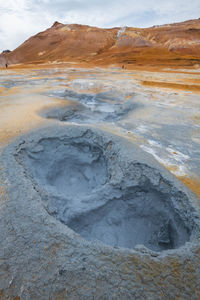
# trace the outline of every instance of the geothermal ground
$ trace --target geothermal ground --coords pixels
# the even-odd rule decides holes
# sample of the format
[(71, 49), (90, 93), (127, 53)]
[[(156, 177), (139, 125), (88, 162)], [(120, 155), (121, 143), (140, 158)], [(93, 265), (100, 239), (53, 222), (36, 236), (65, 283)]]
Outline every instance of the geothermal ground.
[(0, 299), (177, 299), (200, 299), (200, 276), (199, 272), (200, 256), (200, 97), (200, 69), (164, 69), (157, 72), (153, 70), (126, 70), (115, 67), (106, 69), (100, 68), (87, 69), (63, 65), (48, 66), (41, 65), (27, 68), (0, 69), (0, 215), (1, 248), (0, 253)]

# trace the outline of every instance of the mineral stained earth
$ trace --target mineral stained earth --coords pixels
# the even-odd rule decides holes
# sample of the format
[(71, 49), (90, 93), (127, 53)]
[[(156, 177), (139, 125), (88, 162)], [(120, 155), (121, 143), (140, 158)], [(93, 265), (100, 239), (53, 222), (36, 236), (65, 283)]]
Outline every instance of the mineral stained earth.
[(191, 299), (196, 300), (200, 299), (200, 179), (200, 112), (199, 107), (200, 69), (164, 69), (159, 72), (139, 70), (123, 70), (117, 67), (88, 69), (62, 66), (34, 66), (23, 68), (0, 70), (0, 238), (0, 299), (6, 300), (67, 299)]

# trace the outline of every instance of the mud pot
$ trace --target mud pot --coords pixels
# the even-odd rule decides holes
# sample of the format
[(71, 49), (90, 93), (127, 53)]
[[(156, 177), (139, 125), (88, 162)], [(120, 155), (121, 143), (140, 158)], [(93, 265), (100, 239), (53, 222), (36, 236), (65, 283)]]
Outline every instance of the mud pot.
[(86, 93), (79, 93), (72, 90), (66, 89), (68, 90), (61, 90), (53, 92), (47, 92), (52, 97), (56, 97), (70, 101), (71, 101), (69, 106), (60, 108), (58, 107), (51, 109), (41, 111), (41, 115), (48, 118), (57, 119), (61, 121), (73, 122), (78, 123), (89, 123), (108, 122), (112, 122), (117, 121), (125, 117), (140, 106), (140, 105), (134, 102), (134, 93), (127, 95), (133, 99), (124, 101), (125, 95), (118, 95), (115, 91), (96, 93), (98, 94)]
[[(116, 247), (134, 248), (137, 244), (141, 244), (155, 251), (178, 248), (190, 240), (191, 233), (195, 225), (189, 215), (192, 211), (187, 204), (187, 196), (167, 181), (159, 170), (139, 161), (134, 161), (135, 156), (137, 157), (139, 150), (134, 153), (132, 161), (126, 161), (112, 141), (107, 141), (90, 130), (86, 130), (81, 137), (45, 137), (31, 145), (25, 144), (21, 146), (16, 158), (25, 169), (27, 175), (33, 182), (40, 195), (46, 210), (57, 219), (68, 226), (88, 241), (99, 240), (106, 244)], [(141, 157), (145, 153), (140, 153)]]

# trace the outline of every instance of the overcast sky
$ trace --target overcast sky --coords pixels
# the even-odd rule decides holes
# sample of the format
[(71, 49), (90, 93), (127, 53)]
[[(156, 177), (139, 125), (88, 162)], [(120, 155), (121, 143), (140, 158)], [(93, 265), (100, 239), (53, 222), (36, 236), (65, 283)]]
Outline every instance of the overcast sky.
[(200, 0), (113, 0), (0, 0), (0, 51), (7, 49), (13, 50), (31, 36), (50, 27), (55, 20), (64, 23), (75, 23), (91, 25), (102, 27), (126, 26), (139, 27), (148, 27), (153, 25), (157, 25), (187, 20), (200, 17)]

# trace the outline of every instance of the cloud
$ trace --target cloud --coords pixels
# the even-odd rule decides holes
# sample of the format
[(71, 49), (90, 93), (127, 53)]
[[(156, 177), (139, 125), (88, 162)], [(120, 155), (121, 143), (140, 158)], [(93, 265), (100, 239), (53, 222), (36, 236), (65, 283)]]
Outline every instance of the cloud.
[(65, 23), (76, 23), (85, 24), (102, 27), (124, 26), (143, 27), (181, 21), (199, 17), (200, 7), (200, 0), (195, 0), (191, 1), (185, 0), (139, 0), (80, 0), (0, 0), (0, 52), (5, 49), (13, 50), (28, 38), (40, 31), (44, 30), (52, 25), (55, 20)]

